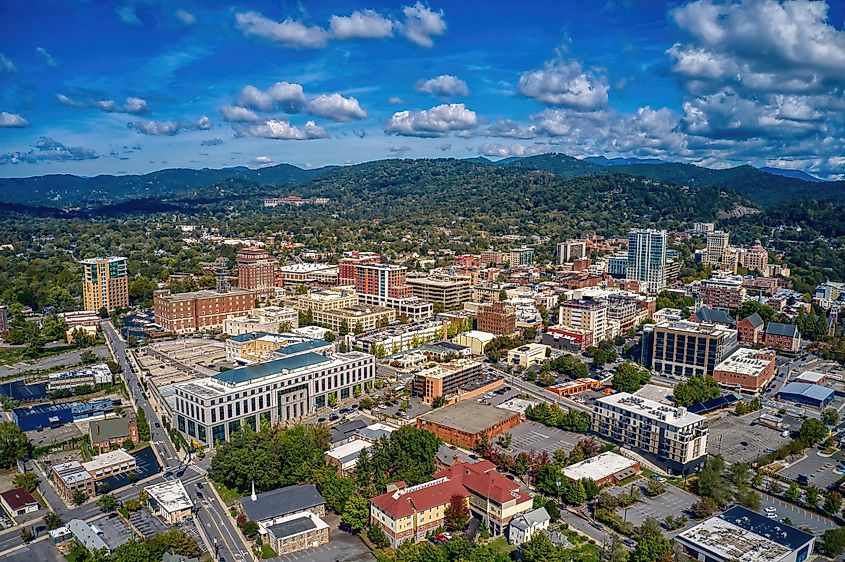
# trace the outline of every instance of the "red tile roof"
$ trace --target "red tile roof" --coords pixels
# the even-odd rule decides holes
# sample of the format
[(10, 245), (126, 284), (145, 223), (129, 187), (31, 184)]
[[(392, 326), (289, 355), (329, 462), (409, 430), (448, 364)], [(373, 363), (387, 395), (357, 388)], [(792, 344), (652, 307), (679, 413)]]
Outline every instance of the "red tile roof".
[(468, 491), (502, 504), (515, 499), (519, 502), (527, 501), (531, 497), (520, 491), (519, 485), (498, 472), (494, 464), (486, 459), (473, 463), (465, 463), (457, 461), (448, 467), (436, 472), (433, 476), (435, 480), (443, 478), (448, 479), (443, 482), (401, 494), (397, 492), (389, 492), (373, 498), (371, 502), (394, 519), (410, 516), (416, 511), (423, 511), (439, 505), (446, 505), (454, 495), (468, 496)]
[(19, 489), (13, 489), (0, 493), (0, 497), (2, 497), (5, 503), (13, 510), (17, 510), (33, 504), (38, 505), (37, 500), (27, 491), (17, 488)]

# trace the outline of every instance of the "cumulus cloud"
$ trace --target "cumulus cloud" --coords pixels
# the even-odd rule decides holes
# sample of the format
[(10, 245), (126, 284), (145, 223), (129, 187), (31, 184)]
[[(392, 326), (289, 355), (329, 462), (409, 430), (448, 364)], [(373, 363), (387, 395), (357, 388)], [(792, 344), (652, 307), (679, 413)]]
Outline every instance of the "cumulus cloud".
[(200, 144), (203, 146), (216, 146), (224, 144), (224, 141), (220, 138), (213, 138), (215, 139), (210, 139), (201, 141)]
[(401, 105), (405, 103), (402, 99), (402, 98), (395, 96), (390, 96), (392, 97), (388, 98), (388, 103), (391, 105)]
[(16, 152), (0, 154), (0, 164), (38, 163), (48, 161), (63, 161), (96, 159), (100, 157), (96, 150), (82, 147), (70, 147), (51, 138), (47, 137), (41, 137), (35, 144), (33, 148), (25, 152)]
[(153, 120), (128, 123), (128, 127), (134, 129), (138, 132), (146, 135), (157, 136), (172, 136), (184, 132), (194, 130), (209, 130), (212, 126), (211, 122), (207, 116), (202, 116), (194, 121), (183, 121), (165, 120), (157, 121)]
[(258, 38), (290, 48), (325, 48), (331, 40), (380, 39), (392, 37), (395, 30), (417, 45), (428, 47), (433, 45), (432, 37), (441, 35), (447, 30), (442, 10), (436, 12), (419, 2), (414, 5), (403, 7), (404, 20), (388, 18), (371, 9), (357, 10), (349, 15), (332, 15), (329, 19), (328, 26), (312, 25), (290, 18), (280, 21), (273, 20), (256, 11), (239, 12), (235, 13), (235, 25), (245, 36)]
[(71, 98), (62, 94), (57, 94), (57, 100), (63, 105), (78, 108), (90, 108), (105, 112), (114, 113), (126, 113), (138, 115), (143, 115), (150, 112), (147, 102), (143, 99), (138, 97), (128, 97), (123, 104), (119, 104), (110, 99), (99, 99), (83, 101)]
[(404, 157), (407, 153), (411, 151), (411, 147), (405, 145), (399, 146), (395, 145), (388, 148), (388, 153), (395, 156), (400, 157)]
[(251, 160), (250, 164), (254, 166), (260, 167), (267, 166), (275, 164), (274, 160), (267, 156), (259, 156)]
[(477, 114), (473, 111), (466, 108), (464, 104), (443, 104), (426, 110), (416, 111), (404, 111), (396, 112), (384, 126), (384, 131), (389, 134), (393, 134), (405, 136), (428, 137), (443, 137), (454, 131), (468, 131), (477, 127), (478, 123)]
[(434, 46), (432, 36), (438, 36), (443, 34), (447, 27), (444, 19), (442, 10), (436, 12), (432, 10), (418, 1), (415, 5), (403, 7), (403, 12), (405, 16), (405, 20), (401, 25), (402, 34), (408, 39), (419, 46), (426, 47)]
[(352, 39), (388, 38), (393, 35), (394, 22), (383, 17), (373, 10), (354, 11), (350, 16), (342, 16), (332, 15), (330, 19), (330, 31), (333, 37), (343, 40)]
[(117, 6), (116, 13), (121, 22), (125, 23), (124, 24), (136, 26), (141, 24), (141, 23), (136, 14), (133, 6), (128, 4)]
[(456, 95), (465, 96), (469, 96), (469, 90), (466, 82), (453, 75), (441, 75), (424, 81), (419, 81), (416, 86), (416, 89), (421, 92), (437, 96), (452, 96)]
[(251, 85), (244, 87), (239, 94), (237, 98), (238, 103), (243, 106), (267, 112), (275, 110), (280, 110), (286, 113), (300, 113), (307, 107), (307, 101), (302, 86), (299, 84), (282, 81), (274, 84), (265, 90), (261, 90)]
[(35, 51), (37, 56), (42, 59), (47, 66), (53, 68), (57, 66), (57, 62), (52, 56), (45, 48), (41, 47), (37, 47)]
[(14, 63), (2, 53), (0, 53), (0, 75), (5, 74), (12, 74), (18, 71)]
[(326, 95), (320, 95), (310, 100), (308, 104), (308, 112), (314, 115), (340, 122), (346, 122), (356, 119), (362, 119), (366, 117), (367, 113), (360, 105), (357, 99), (353, 97), (344, 97), (337, 93)]
[(559, 60), (547, 63), (543, 69), (529, 71), (522, 74), (518, 83), (518, 90), (523, 95), (549, 105), (567, 107), (584, 111), (589, 111), (605, 106), (608, 101), (608, 95), (609, 85), (606, 77), (594, 70), (584, 70), (578, 60)]
[(261, 124), (254, 125), (240, 128), (236, 130), (237, 136), (246, 136), (259, 137), (284, 140), (305, 140), (326, 138), (328, 136), (325, 130), (317, 125), (314, 121), (309, 121), (301, 128), (290, 124), (289, 122), (279, 119), (270, 119)]
[(181, 9), (177, 9), (174, 15), (181, 23), (187, 26), (193, 26), (196, 22), (196, 18), (194, 14), (184, 9), (179, 8)]
[(16, 114), (4, 112), (0, 112), (0, 127), (11, 128), (23, 128), (29, 126), (29, 122), (19, 114)]
[(262, 120), (253, 110), (240, 106), (227, 105), (220, 108), (220, 111), (224, 120), (231, 122), (254, 122)]
[(260, 12), (250, 11), (248, 12), (235, 14), (237, 28), (245, 35), (249, 37), (256, 37), (289, 47), (306, 48), (321, 48), (327, 45), (329, 35), (326, 30), (318, 26), (307, 26), (298, 21), (288, 18), (280, 23), (263, 16)]
[(534, 125), (523, 125), (511, 119), (505, 119), (501, 118), (497, 120), (485, 130), (484, 134), (488, 136), (513, 138), (522, 139), (531, 139), (536, 137), (544, 132)]
[(487, 143), (478, 147), (478, 153), (484, 156), (497, 157), (530, 156), (554, 151), (554, 147), (546, 144), (525, 145), (521, 144), (517, 144), (508, 146), (497, 143)]

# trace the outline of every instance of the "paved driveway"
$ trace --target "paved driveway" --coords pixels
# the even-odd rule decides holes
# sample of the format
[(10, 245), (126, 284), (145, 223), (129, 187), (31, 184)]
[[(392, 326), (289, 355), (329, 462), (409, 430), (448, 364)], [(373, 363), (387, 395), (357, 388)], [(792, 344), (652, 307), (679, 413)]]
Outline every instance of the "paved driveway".
[(330, 514), (325, 519), (330, 526), (330, 542), (318, 547), (294, 553), (282, 555), (268, 560), (275, 562), (335, 562), (339, 560), (343, 562), (372, 562), (376, 560), (370, 551), (358, 537), (341, 530), (337, 526), (338, 517)]
[(792, 480), (796, 480), (800, 474), (808, 477), (809, 483), (813, 484), (823, 490), (828, 490), (834, 487), (838, 480), (843, 475), (834, 471), (839, 466), (838, 454), (833, 457), (824, 457), (819, 455), (817, 449), (808, 450), (806, 458), (780, 471), (780, 474)]

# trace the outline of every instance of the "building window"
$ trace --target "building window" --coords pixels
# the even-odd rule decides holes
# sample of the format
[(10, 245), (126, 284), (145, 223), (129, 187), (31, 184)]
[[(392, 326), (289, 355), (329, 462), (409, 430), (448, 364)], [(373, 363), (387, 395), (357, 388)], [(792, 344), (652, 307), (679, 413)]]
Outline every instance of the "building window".
[(216, 446), (219, 442), (220, 443), (225, 441), (225, 424), (221, 424), (212, 427), (212, 436), (213, 442)]
[(177, 417), (177, 427), (179, 431), (185, 432), (186, 428), (185, 419), (183, 416), (179, 415)]
[(188, 420), (187, 425), (187, 433), (192, 437), (196, 437), (196, 425), (194, 421), (192, 420)]
[(234, 420), (229, 422), (229, 432), (230, 436), (234, 433), (238, 431), (240, 428), (240, 420)]

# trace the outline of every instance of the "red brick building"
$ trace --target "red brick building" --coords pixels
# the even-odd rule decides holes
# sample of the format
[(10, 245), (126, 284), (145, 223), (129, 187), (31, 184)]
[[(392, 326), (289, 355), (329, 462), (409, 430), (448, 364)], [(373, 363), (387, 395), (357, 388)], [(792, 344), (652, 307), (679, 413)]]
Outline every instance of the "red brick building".
[(370, 252), (359, 252), (355, 251), (345, 253), (343, 258), (338, 261), (339, 275), (339, 285), (343, 286), (350, 285), (355, 285), (356, 281), (356, 269), (358, 265), (375, 264), (381, 262), (382, 258), (378, 253)]
[(275, 262), (267, 251), (261, 248), (253, 247), (248, 247), (240, 249), (236, 258), (238, 270), (238, 288), (253, 291), (259, 296), (273, 296), (275, 292), (274, 284), (275, 278)]
[(766, 328), (765, 339), (765, 345), (787, 351), (797, 352), (800, 348), (801, 338), (800, 334), (795, 324), (786, 324), (773, 322), (769, 322)]
[(165, 332), (188, 333), (202, 329), (213, 329), (222, 327), (224, 320), (231, 317), (244, 316), (255, 307), (256, 296), (254, 292), (241, 289), (233, 289), (223, 292), (207, 290), (185, 293), (171, 294), (169, 288), (153, 292), (155, 321)]
[(776, 366), (776, 353), (771, 350), (757, 350), (746, 348), (740, 348), (729, 357), (721, 362), (714, 368), (713, 377), (719, 384), (728, 388), (740, 387), (743, 391), (758, 392), (768, 385), (774, 377)]
[(513, 334), (516, 330), (516, 311), (511, 307), (499, 302), (480, 305), (477, 314), (477, 330), (498, 335), (508, 335)]
[(487, 405), (483, 405), (471, 400), (457, 402), (451, 405), (435, 409), (417, 418), (416, 428), (429, 430), (445, 441), (469, 449), (474, 448), (484, 435), (491, 443), (493, 438), (517, 425), (522, 421), (519, 413)]
[(377, 263), (357, 264), (355, 281), (356, 291), (359, 295), (372, 295), (381, 298), (402, 299), (413, 296), (412, 288), (406, 284), (407, 268), (403, 266)]
[(762, 319), (757, 313), (754, 313), (738, 322), (737, 327), (740, 342), (754, 345), (763, 342), (764, 338), (764, 323)]

